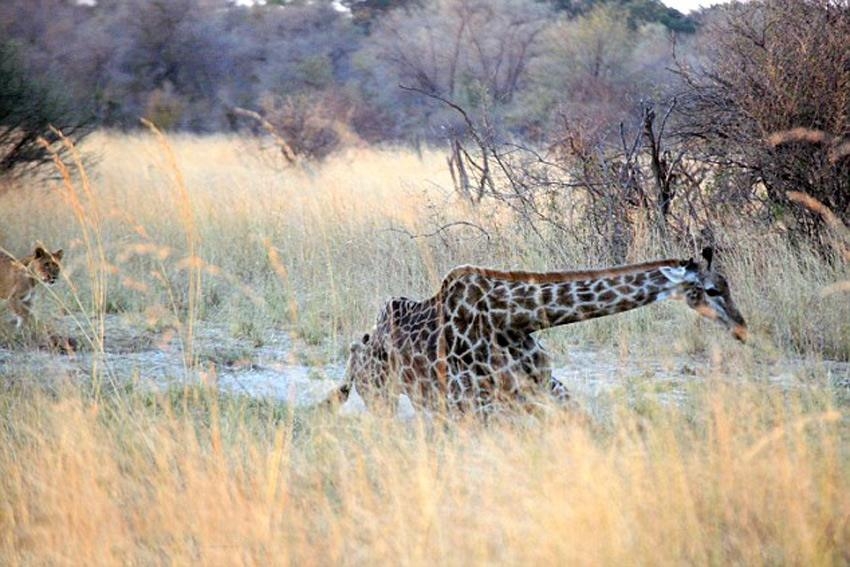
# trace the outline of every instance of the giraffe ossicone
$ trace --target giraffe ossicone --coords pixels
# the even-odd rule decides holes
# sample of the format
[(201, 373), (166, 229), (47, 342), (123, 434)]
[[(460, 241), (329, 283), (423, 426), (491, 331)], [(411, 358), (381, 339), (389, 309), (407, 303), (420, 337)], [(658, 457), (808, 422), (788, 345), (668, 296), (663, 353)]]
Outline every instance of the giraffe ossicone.
[(332, 393), (325, 403), (343, 403), (354, 386), (368, 407), (393, 408), (399, 394), (406, 393), (415, 408), (458, 413), (490, 413), (501, 406), (528, 407), (548, 398), (562, 403), (569, 399), (567, 388), (552, 375), (551, 361), (535, 335), (536, 331), (631, 310), (669, 298), (682, 299), (699, 314), (723, 325), (740, 341), (746, 341), (747, 325), (734, 303), (726, 278), (712, 267), (713, 251), (705, 248), (702, 255), (705, 261), (670, 259), (589, 271), (537, 272), (505, 271), (473, 266), (459, 266), (447, 273), (436, 295), (421, 301), (400, 297), (390, 299), (381, 310), (373, 330), (351, 345), (343, 384)]

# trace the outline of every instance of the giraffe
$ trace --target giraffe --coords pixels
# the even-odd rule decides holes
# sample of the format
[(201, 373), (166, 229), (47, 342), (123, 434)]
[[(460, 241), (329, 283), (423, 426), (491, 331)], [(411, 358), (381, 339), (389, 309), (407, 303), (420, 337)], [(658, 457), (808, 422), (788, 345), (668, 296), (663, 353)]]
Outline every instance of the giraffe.
[(487, 414), (504, 405), (534, 406), (543, 392), (562, 403), (570, 399), (566, 387), (552, 376), (551, 360), (534, 334), (545, 329), (623, 312), (671, 298), (682, 299), (700, 315), (724, 325), (741, 343), (747, 340), (747, 324), (733, 302), (726, 278), (712, 266), (713, 250), (707, 247), (702, 254), (705, 264), (689, 260), (669, 259), (588, 271), (525, 272), (500, 270), (466, 265), (450, 270), (435, 296), (419, 301), (402, 297), (392, 298), (383, 306), (372, 331), (351, 345), (343, 383), (324, 402), (333, 405), (344, 402), (355, 385), (368, 408), (391, 408), (399, 393), (406, 393), (416, 410), (447, 410), (452, 414), (477, 413)]

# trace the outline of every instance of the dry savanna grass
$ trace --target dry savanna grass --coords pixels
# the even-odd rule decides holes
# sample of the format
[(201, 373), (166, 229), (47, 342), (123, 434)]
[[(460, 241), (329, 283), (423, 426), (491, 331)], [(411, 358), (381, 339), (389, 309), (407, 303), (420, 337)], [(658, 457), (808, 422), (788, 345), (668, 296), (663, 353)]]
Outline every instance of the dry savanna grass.
[[(78, 153), (94, 161), (81, 180), (77, 166), (69, 164), (69, 179), (9, 188), (0, 195), (0, 245), (15, 254), (25, 254), (37, 241), (67, 250), (64, 264), (68, 285), (56, 287), (54, 300), (89, 323), (103, 314), (138, 315), (150, 328), (188, 324), (194, 319), (225, 326), (232, 336), (263, 340), (264, 331), (273, 327), (290, 329), (298, 339), (320, 347), (319, 357), (337, 358), (354, 335), (369, 327), (380, 305), (391, 295), (422, 297), (432, 294), (444, 273), (461, 263), (544, 270), (607, 265), (609, 259), (581, 257), (578, 244), (553, 236), (570, 266), (549, 256), (540, 238), (503, 208), (487, 202), (475, 210), (454, 197), (443, 152), (357, 149), (299, 168), (277, 168), (274, 152), (237, 138), (159, 137), (153, 134), (130, 136), (102, 133), (90, 139)], [(845, 295), (820, 295), (824, 287), (849, 278), (846, 264), (829, 265), (807, 250), (792, 247), (780, 234), (763, 234), (738, 226), (728, 229), (725, 240), (733, 246), (719, 258), (733, 282), (735, 297), (764, 347), (850, 359), (850, 310)], [(650, 346), (672, 343), (685, 350), (706, 335), (680, 306), (664, 306), (570, 328), (555, 336), (616, 342), (648, 341)], [(648, 240), (632, 251), (633, 262), (694, 252)]]
[(117, 564), (121, 563), (266, 564), (777, 564), (826, 565), (850, 562), (850, 477), (847, 472), (847, 427), (841, 412), (817, 396), (785, 396), (775, 390), (719, 381), (697, 401), (698, 409), (685, 413), (670, 408), (646, 418), (617, 403), (611, 422), (593, 424), (564, 415), (486, 424), (402, 422), (363, 416), (316, 416), (249, 400), (220, 399), (208, 391), (192, 390), (189, 400), (159, 394), (95, 404), (67, 391), (58, 398), (5, 396), (0, 465), (4, 501), (0, 519), (0, 556), (5, 564)]
[[(36, 241), (65, 250), (63, 282), (41, 294), (35, 335), (62, 327), (91, 355), (89, 368), (47, 385), (41, 375), (0, 377), (0, 564), (492, 564), (714, 564), (741, 563), (845, 564), (850, 560), (850, 453), (846, 378), (824, 359), (850, 359), (850, 305), (845, 294), (823, 291), (849, 278), (846, 266), (823, 259), (775, 234), (760, 234), (739, 224), (729, 231), (722, 261), (754, 339), (744, 347), (678, 305), (661, 305), (547, 333), (559, 364), (568, 365), (575, 345), (597, 345), (616, 363), (641, 356), (698, 369), (673, 393), (650, 372), (636, 375), (625, 363), (613, 387), (579, 402), (581, 410), (506, 418), (489, 423), (391, 420), (366, 414), (330, 415), (269, 400), (224, 394), (195, 383), (205, 347), (197, 338), (216, 328), (219, 343), (243, 341), (260, 348), (274, 333), (288, 333), (292, 352), (311, 365), (340, 362), (348, 341), (368, 328), (386, 296), (428, 296), (448, 269), (461, 262), (530, 269), (559, 269), (535, 234), (494, 203), (472, 208), (453, 198), (442, 152), (356, 149), (320, 163), (282, 169), (275, 155), (242, 138), (162, 136), (154, 132), (144, 135), (97, 134), (78, 150), (84, 164), (56, 165), (64, 179), (7, 188), (0, 196), (0, 246), (23, 255)], [(181, 387), (152, 390), (143, 374), (102, 387), (117, 340), (110, 325), (117, 317), (146, 338), (177, 334), (185, 361)], [(2, 371), (36, 352), (33, 344), (2, 339)], [(649, 240), (631, 252), (635, 261), (692, 252)], [(605, 265), (606, 259), (571, 256), (572, 242), (558, 242), (575, 267)], [(141, 348), (131, 339), (121, 349)]]

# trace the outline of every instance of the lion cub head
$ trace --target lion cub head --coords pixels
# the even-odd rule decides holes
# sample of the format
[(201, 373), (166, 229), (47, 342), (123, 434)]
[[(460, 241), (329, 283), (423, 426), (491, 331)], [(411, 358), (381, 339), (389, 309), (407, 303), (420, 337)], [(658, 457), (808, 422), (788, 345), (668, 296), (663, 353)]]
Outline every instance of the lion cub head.
[(40, 246), (35, 249), (31, 262), (28, 267), (37, 278), (45, 284), (50, 285), (54, 283), (58, 277), (60, 272), (60, 267), (59, 263), (63, 255), (63, 250), (61, 249), (51, 253)]

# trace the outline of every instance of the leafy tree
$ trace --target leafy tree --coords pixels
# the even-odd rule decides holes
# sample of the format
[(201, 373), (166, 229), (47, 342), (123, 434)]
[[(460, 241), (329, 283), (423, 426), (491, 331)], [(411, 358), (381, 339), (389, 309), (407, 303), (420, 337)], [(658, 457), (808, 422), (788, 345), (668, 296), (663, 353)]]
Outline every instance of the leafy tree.
[(673, 8), (667, 7), (659, 0), (621, 0), (621, 5), (628, 15), (628, 23), (634, 30), (647, 23), (660, 23), (673, 32), (686, 33), (694, 33), (696, 29), (696, 21)]
[(600, 8), (613, 8), (622, 10), (622, 14), (626, 15), (629, 26), (635, 30), (646, 24), (659, 23), (663, 25), (670, 31), (682, 33), (694, 33), (698, 27), (695, 19), (685, 15), (673, 8), (667, 7), (659, 0), (550, 0), (555, 8), (566, 13), (571, 17), (582, 16)]
[(513, 0), (501, 3), (497, 6), (483, 0), (439, 0), (424, 8), (407, 11), (395, 11), (383, 22), (375, 40), (378, 45), (378, 54), (381, 59), (395, 67), (402, 83), (451, 98), (478, 96), (475, 91), (483, 89), (490, 98), (498, 102), (508, 102), (522, 85), (529, 60), (534, 56), (538, 37), (548, 21), (546, 12), (541, 6), (526, 0)]
[(387, 85), (404, 85), (420, 92), (452, 100), (476, 112), (488, 111), (498, 117), (527, 85), (529, 64), (540, 54), (540, 36), (551, 20), (551, 11), (544, 5), (533, 0), (512, 0), (496, 3), (480, 0), (437, 0), (421, 7), (393, 11), (383, 18), (370, 37), (370, 43), (360, 54), (364, 72), (373, 74), (373, 81), (364, 85), (364, 89), (373, 89), (384, 105), (393, 107), (402, 121), (401, 133), (422, 132), (422, 124), (426, 125), (424, 135), (443, 138), (465, 128), (455, 114), (425, 97), (394, 89), (387, 93)]
[[(90, 123), (76, 114), (69, 103), (61, 95), (59, 89), (37, 81), (29, 76), (20, 59), (17, 49), (11, 43), (0, 43), (0, 175), (20, 174), (34, 170), (52, 160), (50, 152), (39, 139), (54, 140), (55, 136), (50, 127), (56, 128), (71, 140), (77, 142), (90, 132)], [(62, 154), (65, 150), (60, 144), (56, 151)]]
[(607, 131), (632, 114), (637, 102), (647, 98), (660, 99), (664, 84), (670, 82), (672, 77), (665, 68), (672, 62), (669, 36), (658, 24), (644, 25), (636, 30), (630, 28), (625, 10), (608, 4), (603, 4), (584, 15), (570, 19), (562, 18), (547, 28), (541, 38), (542, 46), (541, 54), (529, 69), (530, 85), (520, 96), (516, 116), (521, 109), (525, 120), (535, 123), (540, 135), (561, 138), (568, 131), (583, 130), (582, 135), (595, 135), (593, 131)]
[(341, 0), (341, 4), (350, 10), (354, 21), (358, 24), (369, 28), (388, 12), (391, 10), (399, 8), (407, 8), (415, 6), (422, 7), (423, 0)]
[(163, 109), (162, 101), (167, 99), (169, 122), (173, 127), (186, 127), (200, 131), (218, 129), (215, 122), (209, 124), (211, 103), (215, 100), (221, 84), (228, 79), (230, 52), (227, 35), (221, 33), (212, 16), (215, 12), (204, 8), (198, 0), (130, 0), (114, 4), (104, 24), (114, 30), (115, 37), (119, 37), (111, 64), (113, 72), (109, 93), (110, 98), (122, 104), (122, 113), (114, 117), (125, 126), (136, 125), (139, 118), (146, 115), (151, 108)]

